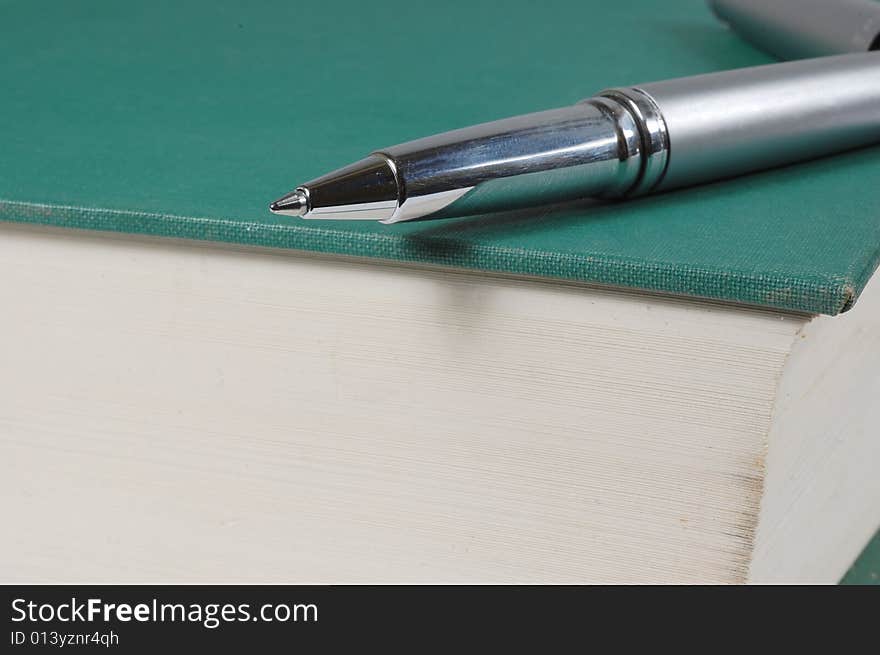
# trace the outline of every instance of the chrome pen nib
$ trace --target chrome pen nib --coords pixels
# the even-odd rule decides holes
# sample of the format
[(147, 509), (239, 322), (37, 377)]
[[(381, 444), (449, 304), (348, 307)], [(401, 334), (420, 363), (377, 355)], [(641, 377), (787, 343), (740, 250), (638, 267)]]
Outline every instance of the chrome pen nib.
[(300, 217), (307, 213), (308, 209), (308, 198), (305, 192), (301, 189), (297, 189), (292, 192), (271, 203), (269, 209), (274, 213), (287, 216)]
[(355, 163), (306, 183), (271, 204), (270, 209), (273, 213), (309, 219), (340, 220), (386, 220), (391, 218), (398, 207), (399, 190), (392, 166), (387, 157), (372, 155)]

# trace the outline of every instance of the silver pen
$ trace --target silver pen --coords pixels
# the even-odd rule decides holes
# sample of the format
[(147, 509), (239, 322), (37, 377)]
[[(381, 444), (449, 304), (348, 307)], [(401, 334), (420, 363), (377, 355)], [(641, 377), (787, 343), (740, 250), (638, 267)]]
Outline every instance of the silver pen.
[(269, 206), (274, 213), (311, 219), (378, 220), (388, 224), (417, 219), (462, 216), (555, 203), (588, 197), (625, 198), (742, 174), (880, 142), (880, 51), (773, 64), (607, 90), (575, 105), (472, 126), (378, 150), (362, 160), (301, 185)]

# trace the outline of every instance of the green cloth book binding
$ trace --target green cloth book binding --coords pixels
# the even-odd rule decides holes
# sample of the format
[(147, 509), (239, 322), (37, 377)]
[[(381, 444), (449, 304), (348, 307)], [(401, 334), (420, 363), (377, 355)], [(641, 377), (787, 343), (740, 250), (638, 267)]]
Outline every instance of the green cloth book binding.
[[(354, 160), (385, 145), (496, 118), (570, 104), (604, 88), (771, 62), (723, 27), (700, 2), (563, 3), (546, 7), (546, 16), (536, 20), (532, 3), (506, 2), (503, 12), (492, 3), (423, 7), (400, 1), (385, 3), (331, 2), (303, 12), (287, 2), (160, 3), (136, 9), (101, 0), (61, 7), (41, 1), (5, 3), (2, 54), (2, 155), (0, 159), (0, 220), (321, 252), (570, 280), (815, 313), (835, 314), (850, 308), (876, 267), (880, 252), (880, 163), (876, 148), (624, 203), (593, 203), (389, 227), (371, 223), (308, 222), (270, 216), (266, 204), (295, 184)], [(64, 28), (46, 42), (42, 15), (49, 10)]]
[[(0, 484), (17, 530), (1, 546), (0, 581), (93, 582), (494, 582), (835, 582), (878, 526), (877, 451), (880, 279), (865, 290), (880, 257), (880, 149), (870, 149), (628, 202), (582, 202), (511, 213), (394, 225), (296, 220), (270, 215), (266, 205), (292, 186), (393, 143), (506, 116), (568, 105), (605, 88), (772, 62), (722, 26), (702, 2), (447, 2), (329, 2), (302, 9), (290, 2), (155, 2), (142, 6), (95, 0), (77, 3), (7, 0), (0, 48), (0, 277), (0, 304), (11, 309), (0, 349), (0, 398)], [(846, 579), (876, 578), (870, 555)]]

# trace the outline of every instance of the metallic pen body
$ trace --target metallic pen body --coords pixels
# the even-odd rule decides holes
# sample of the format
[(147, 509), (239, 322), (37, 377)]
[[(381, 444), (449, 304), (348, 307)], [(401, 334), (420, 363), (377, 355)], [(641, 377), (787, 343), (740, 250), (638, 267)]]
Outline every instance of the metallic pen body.
[(729, 71), (642, 85), (642, 89), (654, 98), (660, 107), (668, 129), (672, 152), (667, 173), (658, 188), (665, 189), (727, 177), (839, 152), (880, 141), (880, 53), (864, 53), (795, 61)]
[(866, 53), (782, 63), (608, 90), (572, 106), (477, 125), (378, 150), (359, 162), (302, 185), (270, 206), (277, 213), (321, 219), (368, 219), (391, 223), (417, 219), (468, 215), (558, 202), (585, 197), (626, 197), (727, 177), (880, 142), (880, 53)]

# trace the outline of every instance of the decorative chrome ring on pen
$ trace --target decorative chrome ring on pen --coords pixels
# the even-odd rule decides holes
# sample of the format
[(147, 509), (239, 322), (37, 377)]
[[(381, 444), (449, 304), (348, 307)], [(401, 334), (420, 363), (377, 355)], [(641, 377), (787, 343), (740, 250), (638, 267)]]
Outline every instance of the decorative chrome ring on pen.
[(635, 86), (608, 89), (581, 102), (595, 102), (597, 98), (607, 98), (620, 104), (630, 113), (636, 122), (641, 143), (640, 171), (634, 184), (620, 195), (633, 196), (648, 193), (656, 187), (662, 180), (668, 165), (670, 146), (667, 127), (658, 105), (650, 95)]

